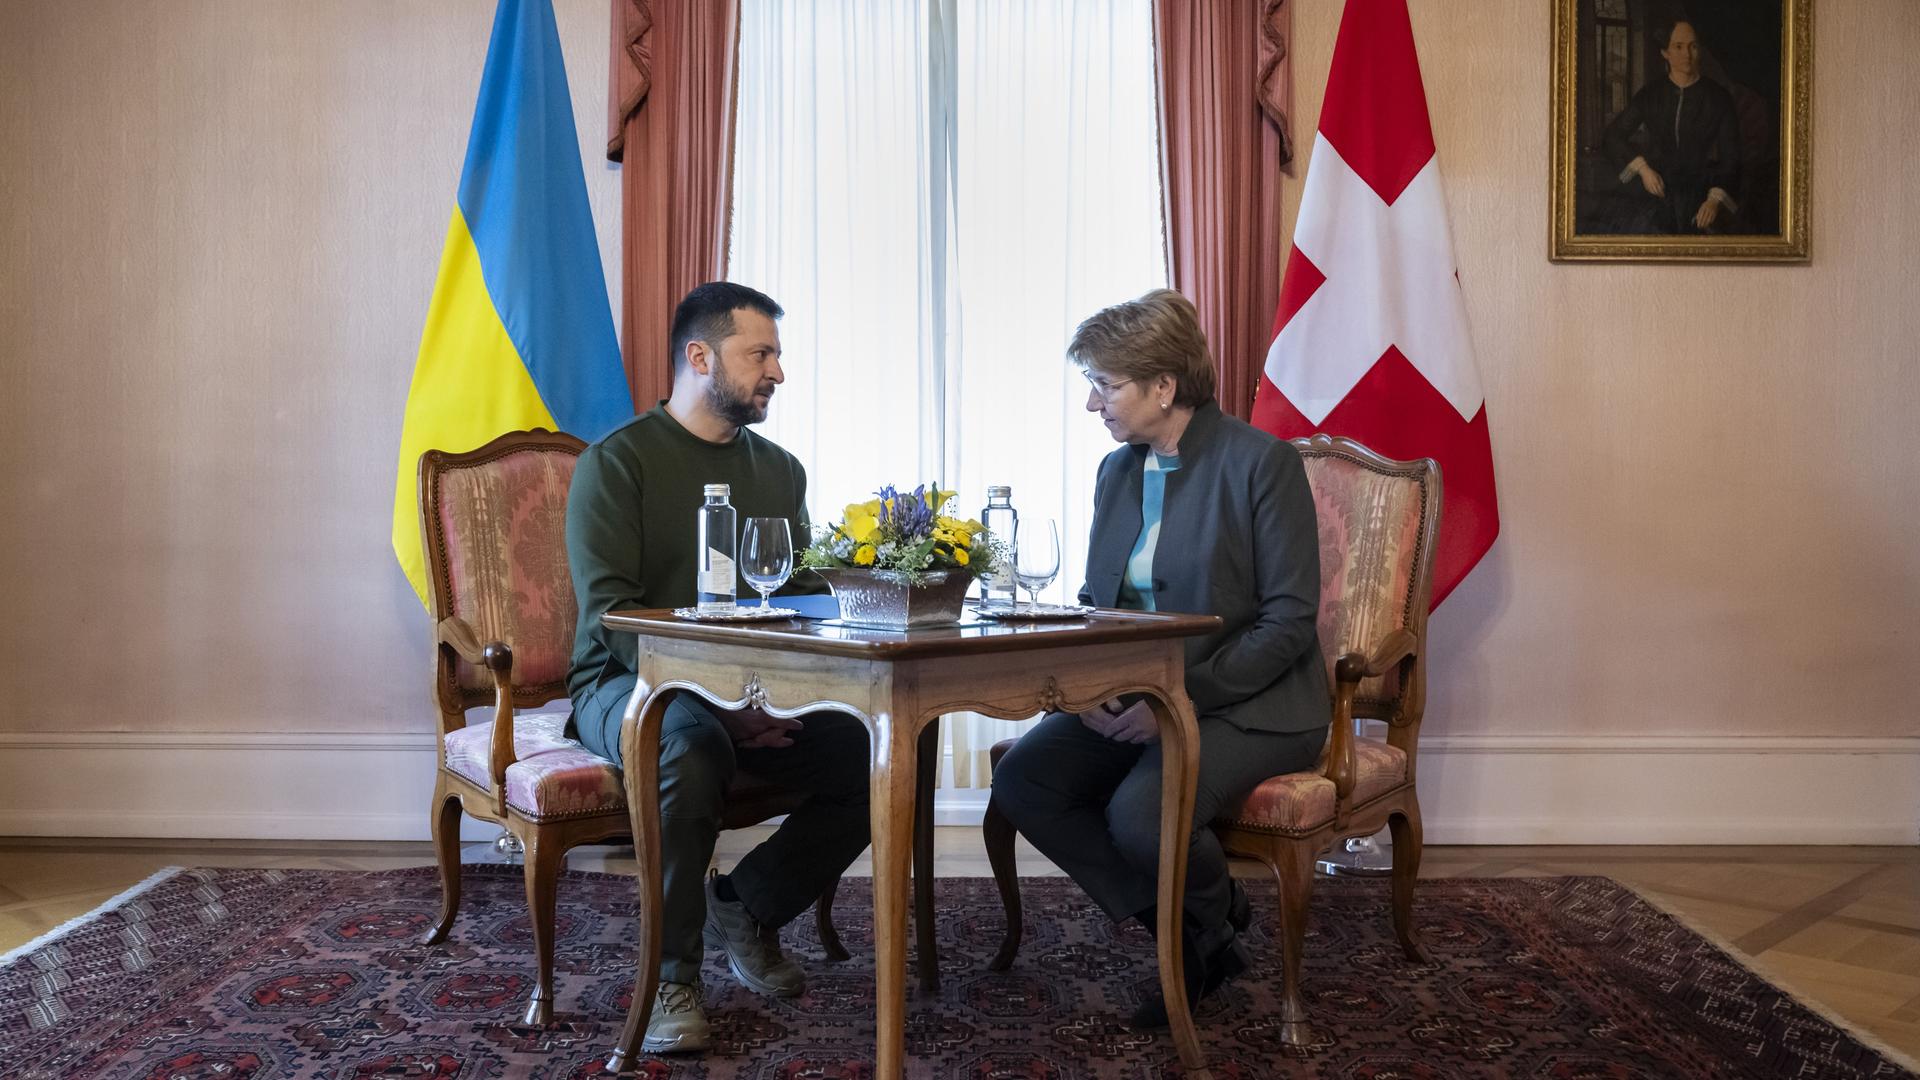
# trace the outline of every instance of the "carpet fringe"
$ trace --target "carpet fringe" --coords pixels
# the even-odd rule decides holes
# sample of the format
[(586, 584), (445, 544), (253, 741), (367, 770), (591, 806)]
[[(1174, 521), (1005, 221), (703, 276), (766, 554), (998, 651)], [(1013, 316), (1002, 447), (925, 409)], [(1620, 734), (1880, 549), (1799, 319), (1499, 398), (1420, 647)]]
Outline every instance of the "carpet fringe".
[(48, 946), (74, 931), (96, 921), (105, 914), (118, 908), (145, 892), (189, 868), (182, 866), (170, 866), (163, 868), (87, 912), (68, 920), (23, 944), (0, 955), (0, 965), (8, 964)]
[(1911, 1073), (1920, 1074), (1920, 1060), (1894, 1047), (1875, 1034), (1862, 1028), (1795, 987), (1790, 980), (1756, 969), (1763, 960), (1738, 948), (1728, 939), (1700, 925), (1661, 899), (1649, 895), (1640, 889), (1614, 879), (1608, 879), (1630, 891), (1642, 901), (1667, 915), (1764, 979), (1798, 1004), (1896, 1065)]

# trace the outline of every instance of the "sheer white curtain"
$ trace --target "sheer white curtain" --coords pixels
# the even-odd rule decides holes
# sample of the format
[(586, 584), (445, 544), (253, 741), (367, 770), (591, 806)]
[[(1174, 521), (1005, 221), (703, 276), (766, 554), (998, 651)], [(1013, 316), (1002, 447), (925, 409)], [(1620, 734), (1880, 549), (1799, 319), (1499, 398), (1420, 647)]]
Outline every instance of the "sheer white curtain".
[(742, 6), (729, 278), (767, 292), (787, 310), (780, 325), (787, 382), (776, 392), (763, 433), (796, 455), (809, 471), (809, 503), (816, 521), (836, 519), (842, 506), (887, 483), (910, 485), (937, 476), (941, 456), (941, 422), (928, 359), (936, 354), (945, 290), (929, 261), (931, 201), (926, 164), (933, 134), (929, 113), (928, 4), (922, 0), (837, 0), (831, 3), (745, 1)]
[[(1047, 595), (1069, 598), (1082, 581), (1095, 466), (1114, 444), (1085, 410), (1086, 384), (1064, 358), (1064, 346), (1082, 317), (1167, 282), (1157, 144), (1150, 0), (856, 0), (837, 4), (743, 0), (730, 278), (768, 291), (788, 309), (782, 327), (789, 377), (761, 431), (799, 456), (810, 472), (812, 513), (824, 521), (883, 484), (938, 479), (959, 492), (959, 509), (976, 515), (988, 484), (1011, 484), (1021, 518), (1054, 518), (1062, 535), (1062, 573)], [(966, 713), (947, 719), (948, 785), (986, 787), (985, 749), (1019, 726)]]

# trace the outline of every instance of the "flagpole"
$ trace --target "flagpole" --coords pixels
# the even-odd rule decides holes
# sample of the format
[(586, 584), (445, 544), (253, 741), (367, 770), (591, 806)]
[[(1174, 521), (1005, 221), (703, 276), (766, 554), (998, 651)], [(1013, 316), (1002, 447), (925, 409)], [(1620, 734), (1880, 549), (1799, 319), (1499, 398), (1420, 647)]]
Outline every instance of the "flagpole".
[(493, 851), (506, 864), (518, 864), (524, 860), (524, 843), (511, 832), (503, 828), (502, 833), (493, 840)]
[(1389, 876), (1392, 871), (1392, 847), (1389, 830), (1384, 828), (1373, 836), (1349, 838), (1315, 862), (1316, 870), (1326, 876), (1371, 877)]
[[(1372, 836), (1352, 837), (1339, 842), (1336, 847), (1316, 860), (1315, 869), (1325, 876), (1375, 877), (1390, 875), (1392, 871), (1393, 853), (1390, 829), (1385, 827)], [(1364, 734), (1364, 720), (1356, 719), (1354, 723), (1356, 737)]]

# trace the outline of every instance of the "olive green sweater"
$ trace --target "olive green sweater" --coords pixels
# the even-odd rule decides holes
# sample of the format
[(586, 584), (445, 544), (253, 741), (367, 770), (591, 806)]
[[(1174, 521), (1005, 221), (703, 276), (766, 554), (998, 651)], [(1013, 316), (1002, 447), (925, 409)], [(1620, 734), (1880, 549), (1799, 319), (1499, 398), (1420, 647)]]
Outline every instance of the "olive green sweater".
[[(749, 517), (785, 517), (790, 520), (796, 557), (809, 541), (805, 470), (790, 453), (746, 428), (727, 444), (709, 443), (688, 431), (668, 413), (663, 402), (586, 448), (580, 457), (571, 483), (566, 522), (567, 553), (579, 612), (568, 687), (577, 707), (604, 683), (635, 670), (636, 644), (632, 635), (606, 630), (600, 617), (609, 610), (690, 606), (696, 602), (697, 513), (706, 483), (728, 483), (739, 529)], [(801, 574), (783, 592), (821, 591), (824, 585), (811, 575)], [(754, 591), (742, 580), (736, 586), (743, 598)]]

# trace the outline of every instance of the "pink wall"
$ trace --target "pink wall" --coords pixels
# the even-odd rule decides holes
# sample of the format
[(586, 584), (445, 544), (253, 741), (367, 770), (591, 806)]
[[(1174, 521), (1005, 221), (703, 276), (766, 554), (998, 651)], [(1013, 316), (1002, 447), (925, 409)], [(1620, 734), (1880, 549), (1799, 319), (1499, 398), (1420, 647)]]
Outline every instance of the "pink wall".
[[(387, 552), (388, 510), (402, 403), (456, 182), (492, 8), (483, 2), (190, 3), (27, 0), (0, 7), (0, 402), (0, 598), (0, 669), (9, 690), (0, 733), (122, 731), (332, 733), (426, 731), (426, 620)], [(1506, 532), (1492, 555), (1435, 617), (1431, 731), (1449, 735), (1706, 734), (1917, 736), (1920, 717), (1904, 705), (1920, 598), (1920, 423), (1920, 301), (1911, 272), (1920, 243), (1911, 134), (1920, 122), (1920, 10), (1907, 0), (1821, 4), (1815, 29), (1814, 260), (1808, 267), (1555, 266), (1547, 263), (1548, 7), (1537, 0), (1416, 0), (1414, 11), (1493, 426)], [(558, 0), (603, 251), (614, 245), (618, 175), (599, 165), (605, 71), (604, 0)], [(1301, 0), (1295, 22), (1300, 130), (1310, 136), (1338, 14), (1336, 0)]]

